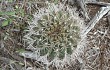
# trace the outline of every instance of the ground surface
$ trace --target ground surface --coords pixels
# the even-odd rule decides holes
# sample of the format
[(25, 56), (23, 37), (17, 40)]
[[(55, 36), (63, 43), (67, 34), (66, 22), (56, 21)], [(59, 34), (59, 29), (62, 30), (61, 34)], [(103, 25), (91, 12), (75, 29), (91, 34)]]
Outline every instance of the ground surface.
[[(18, 0), (14, 2), (3, 1), (5, 2), (0, 1), (0, 70), (10, 70), (14, 69), (17, 70), (21, 70), (21, 68), (24, 68), (30, 66), (34, 67), (34, 66), (38, 67), (42, 67), (39, 63), (35, 63), (35, 60), (28, 59), (24, 58), (23, 57), (18, 55), (17, 51), (19, 50), (22, 51), (22, 49), (26, 49), (24, 47), (24, 42), (22, 40), (24, 34), (23, 30), (26, 29), (27, 23), (29, 20), (30, 22), (33, 17), (32, 13), (33, 14), (37, 9), (35, 6), (35, 4), (38, 4), (39, 7), (43, 7), (45, 4), (42, 2), (38, 3), (33, 0), (32, 1), (28, 1), (24, 0), (25, 1), (20, 0), (20, 1)], [(97, 70), (105, 70), (104, 67), (107, 70), (110, 70), (110, 15), (105, 15), (95, 26), (88, 34), (88, 39), (87, 37), (88, 43), (88, 45), (89, 49), (87, 49), (86, 48), (84, 56), (83, 54), (82, 57), (86, 58), (84, 60), (86, 61), (85, 66), (83, 69), (92, 70), (92, 68), (93, 68)], [(101, 7), (97, 5), (87, 5), (87, 8), (89, 12), (90, 19), (92, 19), (97, 12), (99, 11)], [(93, 52), (94, 51), (93, 48), (95, 47), (99, 48), (100, 54), (96, 56), (95, 57), (94, 55), (92, 59), (92, 54), (90, 59), (87, 59), (90, 58), (85, 55), (88, 55), (91, 48)], [(1, 14), (1, 10), (3, 12), (9, 11), (10, 10), (13, 12), (8, 13), (5, 15), (3, 15), (4, 13)], [(110, 3), (110, 0), (99, 0), (108, 3)], [(93, 59), (97, 57), (99, 57), (95, 60), (97, 61), (93, 60), (97, 63), (93, 63), (92, 65)], [(92, 53), (94, 54), (96, 54), (96, 51)], [(100, 66), (95, 67), (96, 65), (97, 64)], [(16, 12), (15, 10), (21, 10)], [(3, 21), (6, 19), (6, 22)], [(73, 68), (70, 70), (74, 70)], [(1, 23), (4, 22), (4, 24)], [(14, 15), (16, 16), (11, 16)], [(24, 65), (26, 64), (27, 66)], [(10, 1), (12, 0), (8, 0)], [(15, 12), (17, 13), (14, 13)], [(92, 67), (89, 67), (90, 66)], [(108, 69), (107, 68), (108, 66)]]

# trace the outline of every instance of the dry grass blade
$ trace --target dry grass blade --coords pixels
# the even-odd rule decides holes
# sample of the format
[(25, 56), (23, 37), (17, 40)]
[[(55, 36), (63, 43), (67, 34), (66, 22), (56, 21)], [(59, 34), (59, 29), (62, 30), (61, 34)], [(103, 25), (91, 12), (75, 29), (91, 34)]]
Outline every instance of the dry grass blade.
[(108, 7), (102, 7), (100, 12), (97, 13), (94, 17), (88, 24), (84, 31), (82, 32), (83, 36), (86, 36), (89, 31), (93, 28), (94, 28), (94, 27), (101, 18), (109, 11), (110, 11), (110, 6), (106, 6)]
[(110, 3), (100, 2), (93, 2), (89, 1), (91, 2), (86, 2), (86, 4), (93, 5), (105, 6), (110, 6)]
[(84, 0), (77, 0), (77, 2), (80, 6), (84, 13), (82, 14), (87, 18), (85, 19), (89, 19), (88, 13), (87, 10), (86, 5)]

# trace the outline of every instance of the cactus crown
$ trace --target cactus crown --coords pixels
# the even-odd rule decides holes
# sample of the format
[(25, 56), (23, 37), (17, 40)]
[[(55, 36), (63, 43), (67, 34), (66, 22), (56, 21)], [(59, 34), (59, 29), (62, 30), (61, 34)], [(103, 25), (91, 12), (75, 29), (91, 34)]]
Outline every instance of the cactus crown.
[[(74, 50), (77, 46), (77, 43), (80, 39), (80, 25), (82, 22), (80, 18), (78, 17), (78, 13), (76, 13), (75, 8), (71, 9), (70, 7), (66, 6), (65, 6), (62, 4), (56, 4), (56, 5), (52, 3), (49, 3), (47, 7), (39, 9), (39, 11), (38, 12), (34, 14), (35, 18), (33, 21), (34, 22), (29, 23), (28, 32), (25, 36), (25, 41), (28, 47), (27, 48), (33, 49), (31, 48), (37, 49), (34, 51), (38, 54), (36, 55), (38, 60), (44, 62), (46, 62), (47, 59), (47, 62), (51, 62), (52, 61), (56, 58), (60, 59), (58, 60), (62, 60), (66, 57), (67, 57), (66, 55), (70, 56)], [(44, 56), (44, 61), (43, 59)]]

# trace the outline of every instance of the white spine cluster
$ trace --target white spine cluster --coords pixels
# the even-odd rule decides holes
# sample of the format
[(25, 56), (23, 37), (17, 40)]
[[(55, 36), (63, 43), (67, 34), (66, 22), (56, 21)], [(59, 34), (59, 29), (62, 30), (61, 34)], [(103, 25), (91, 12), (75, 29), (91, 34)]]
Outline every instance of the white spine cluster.
[(63, 5), (65, 4), (59, 4), (49, 3), (48, 6), (45, 7), (38, 10), (38, 12), (34, 14), (34, 18), (32, 22), (30, 23), (29, 24), (28, 28), (27, 33), (24, 37), (24, 39), (26, 43), (27, 47), (25, 48), (32, 50), (35, 55), (36, 58), (33, 58), (47, 65), (48, 66), (52, 65), (56, 67), (57, 69), (61, 70), (66, 64), (70, 65), (71, 59), (73, 59), (80, 53), (78, 52), (82, 50), (81, 46), (79, 47), (77, 47), (81, 39), (81, 35), (80, 35), (83, 28), (83, 25), (84, 21), (80, 18), (78, 13), (76, 12), (76, 8), (71, 8), (68, 6)]

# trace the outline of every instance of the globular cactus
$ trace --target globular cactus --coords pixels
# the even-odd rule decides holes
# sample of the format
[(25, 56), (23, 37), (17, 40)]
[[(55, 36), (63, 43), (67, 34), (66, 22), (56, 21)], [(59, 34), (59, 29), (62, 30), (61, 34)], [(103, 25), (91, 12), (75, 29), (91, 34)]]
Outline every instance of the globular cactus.
[(77, 15), (80, 15), (76, 12), (76, 8), (70, 8), (69, 6), (62, 4), (58, 4), (50, 3), (44, 8), (39, 9), (37, 13), (34, 14), (34, 18), (32, 22), (30, 22), (28, 27), (26, 35), (25, 34), (24, 39), (26, 43), (27, 48), (33, 50), (33, 53), (36, 53), (36, 60), (43, 62), (45, 64), (57, 63), (57, 61), (64, 62), (62, 61), (66, 58), (71, 58), (71, 55), (74, 51), (76, 47), (77, 49), (77, 45), (80, 40), (80, 36), (81, 26), (83, 22), (81, 18)]

